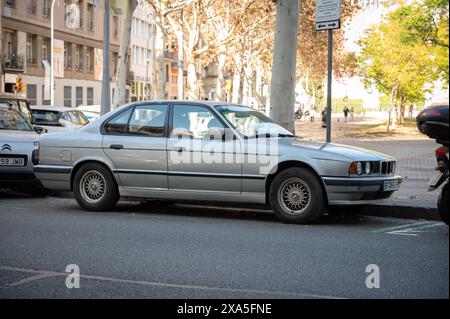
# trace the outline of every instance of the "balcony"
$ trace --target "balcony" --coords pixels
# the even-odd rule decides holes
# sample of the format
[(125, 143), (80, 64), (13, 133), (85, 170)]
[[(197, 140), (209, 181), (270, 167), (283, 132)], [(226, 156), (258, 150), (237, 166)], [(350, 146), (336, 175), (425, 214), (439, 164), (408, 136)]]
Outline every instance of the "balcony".
[(3, 69), (5, 73), (23, 73), (25, 64), (24, 63), (25, 60), (23, 56), (13, 54), (10, 56), (5, 58)]

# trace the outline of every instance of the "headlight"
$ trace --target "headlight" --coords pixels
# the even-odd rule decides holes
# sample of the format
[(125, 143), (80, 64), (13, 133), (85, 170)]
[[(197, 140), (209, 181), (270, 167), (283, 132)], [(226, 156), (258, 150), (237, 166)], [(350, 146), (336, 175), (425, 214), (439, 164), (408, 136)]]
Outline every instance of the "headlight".
[(363, 171), (363, 166), (361, 162), (357, 162), (356, 165), (356, 171), (358, 175), (361, 175)]
[(395, 172), (396, 164), (395, 162), (392, 162), (392, 174), (396, 173)]
[(370, 162), (366, 162), (365, 165), (365, 174), (368, 175), (370, 174), (371, 170), (371, 166)]

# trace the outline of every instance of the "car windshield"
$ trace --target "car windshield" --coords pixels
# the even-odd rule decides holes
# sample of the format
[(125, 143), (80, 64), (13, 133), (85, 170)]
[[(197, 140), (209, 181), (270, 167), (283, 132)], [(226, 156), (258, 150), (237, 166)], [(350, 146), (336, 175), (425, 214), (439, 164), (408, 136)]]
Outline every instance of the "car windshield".
[(248, 107), (228, 105), (222, 105), (220, 106), (215, 106), (216, 110), (220, 112), (234, 128), (247, 138), (254, 138), (258, 136), (292, 137), (293, 135), (287, 130), (275, 123), (269, 118), (263, 114), (253, 109)]
[(46, 110), (32, 110), (32, 115), (35, 123), (39, 125), (57, 125), (59, 122), (59, 113), (58, 111)]
[(31, 131), (32, 129), (31, 125), (30, 124), (24, 117), (24, 116), (17, 111), (12, 109), (0, 109), (0, 130), (12, 130)]

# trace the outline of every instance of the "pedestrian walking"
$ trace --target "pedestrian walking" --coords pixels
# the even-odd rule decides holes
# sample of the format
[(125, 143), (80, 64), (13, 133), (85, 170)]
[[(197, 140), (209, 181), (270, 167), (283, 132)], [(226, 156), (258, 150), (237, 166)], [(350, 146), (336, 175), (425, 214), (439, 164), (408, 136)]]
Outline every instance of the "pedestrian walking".
[(353, 105), (350, 109), (350, 119), (353, 120), (354, 118), (354, 110)]
[(321, 118), (322, 116), (322, 126), (323, 128), (327, 126), (327, 107), (325, 107), (322, 111)]
[(345, 119), (345, 122), (347, 122), (348, 114), (349, 116), (350, 111), (346, 105), (343, 110)]
[(412, 103), (409, 107), (408, 113), (409, 117), (412, 117), (413, 115), (414, 110), (414, 106)]

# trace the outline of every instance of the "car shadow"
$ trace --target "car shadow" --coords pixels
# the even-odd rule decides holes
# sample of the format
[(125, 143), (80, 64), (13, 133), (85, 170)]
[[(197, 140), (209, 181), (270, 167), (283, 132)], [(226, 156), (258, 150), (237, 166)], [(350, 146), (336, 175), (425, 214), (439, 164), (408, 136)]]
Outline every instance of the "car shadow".
[[(103, 213), (136, 213), (146, 215), (160, 215), (203, 218), (212, 218), (233, 220), (243, 220), (284, 224), (271, 210), (269, 206), (265, 205), (242, 204), (230, 203), (204, 202), (190, 202), (154, 200), (138, 200), (122, 199), (111, 211)], [(350, 210), (341, 209), (331, 214), (324, 214), (320, 220), (310, 225), (325, 226), (323, 225), (364, 226), (367, 224), (367, 218), (356, 214)], [(74, 212), (82, 210), (75, 201), (71, 192), (48, 192), (48, 196), (44, 200), (52, 200), (52, 198), (66, 199), (70, 201), (70, 205), (61, 206), (61, 209), (67, 210)], [(13, 190), (5, 189), (0, 189), (0, 199), (19, 200), (21, 199), (28, 200), (34, 197), (32, 195)]]
[[(230, 219), (277, 223), (283, 224), (268, 206), (258, 205), (239, 205), (226, 203), (224, 206), (217, 206), (217, 203), (207, 203), (203, 202), (199, 203), (185, 202), (176, 202), (153, 200), (138, 202), (121, 202), (115, 207), (113, 211), (118, 213), (123, 212), (130, 212), (142, 214), (162, 214), (172, 216), (180, 216), (202, 218), (207, 218)], [(364, 217), (355, 214), (349, 211), (341, 210), (337, 213), (329, 214), (324, 214), (319, 221), (310, 225), (345, 225), (364, 224)]]

